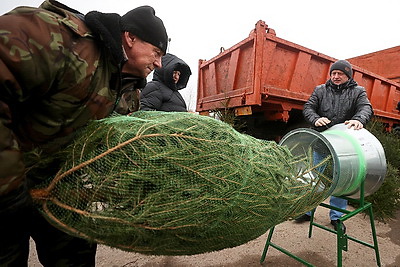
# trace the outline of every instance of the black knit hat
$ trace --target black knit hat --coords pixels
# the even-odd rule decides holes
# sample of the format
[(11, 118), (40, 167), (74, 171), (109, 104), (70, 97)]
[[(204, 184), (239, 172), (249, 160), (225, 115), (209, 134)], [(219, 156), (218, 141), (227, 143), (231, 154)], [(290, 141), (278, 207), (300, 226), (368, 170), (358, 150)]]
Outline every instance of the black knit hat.
[(155, 16), (155, 11), (152, 7), (148, 6), (141, 6), (130, 11), (123, 15), (121, 19), (121, 30), (126, 31), (138, 36), (141, 39), (157, 47), (165, 53), (167, 49), (168, 39), (167, 33), (163, 23), (161, 19)]
[(344, 60), (339, 60), (332, 64), (332, 65), (330, 69), (330, 74), (331, 74), (333, 70), (339, 70), (345, 73), (348, 77), (349, 79), (352, 78), (353, 74), (352, 67), (350, 63), (348, 61)]

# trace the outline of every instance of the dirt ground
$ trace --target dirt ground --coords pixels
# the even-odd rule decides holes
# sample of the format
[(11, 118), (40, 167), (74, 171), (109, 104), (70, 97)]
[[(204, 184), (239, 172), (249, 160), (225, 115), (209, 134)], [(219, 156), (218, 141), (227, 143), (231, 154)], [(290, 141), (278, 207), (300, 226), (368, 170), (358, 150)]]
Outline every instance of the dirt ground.
[[(227, 266), (232, 267), (255, 266), (270, 266), (275, 267), (300, 266), (304, 265), (270, 246), (264, 262), (260, 264), (261, 257), (267, 237), (267, 233), (252, 241), (237, 247), (215, 252), (191, 256), (147, 256), (135, 253), (130, 253), (99, 245), (96, 262), (97, 267), (150, 267), (154, 266), (173, 267), (205, 266), (210, 267), (218, 267)], [(276, 226), (273, 236), (271, 241), (313, 265), (322, 267), (337, 266), (336, 235), (320, 228), (314, 227), (312, 237), (308, 239), (308, 223), (298, 224), (290, 220)], [(398, 211), (395, 220), (386, 223), (375, 222), (379, 250), (382, 267), (400, 267), (400, 211)], [(348, 251), (343, 251), (342, 267), (368, 266), (377, 266), (374, 249), (348, 239)], [(348, 235), (368, 243), (373, 244), (369, 217), (362, 214), (358, 214), (345, 222)], [(331, 228), (328, 216), (328, 209), (319, 206), (315, 214), (315, 221), (320, 224)], [(30, 267), (42, 266), (38, 261), (36, 256), (33, 241), (29, 263)]]

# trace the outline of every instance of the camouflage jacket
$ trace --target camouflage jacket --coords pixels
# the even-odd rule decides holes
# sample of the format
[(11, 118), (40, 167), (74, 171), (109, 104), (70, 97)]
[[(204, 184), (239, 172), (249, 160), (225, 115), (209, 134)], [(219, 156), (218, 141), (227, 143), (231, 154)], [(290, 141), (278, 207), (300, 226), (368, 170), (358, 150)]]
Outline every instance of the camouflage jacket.
[[(2, 197), (12, 191), (18, 189), (23, 185), (27, 168), (36, 162), (28, 162), (22, 157), (30, 151), (38, 151), (42, 154), (51, 154), (70, 142), (75, 131), (86, 124), (89, 120), (104, 118), (112, 112), (116, 102), (121, 82), (120, 68), (122, 61), (115, 60), (109, 47), (100, 42), (84, 22), (84, 15), (53, 0), (47, 0), (39, 8), (19, 7), (0, 17), (0, 209)], [(122, 55), (122, 49), (120, 45), (117, 49)], [(120, 32), (114, 30), (119, 36)]]

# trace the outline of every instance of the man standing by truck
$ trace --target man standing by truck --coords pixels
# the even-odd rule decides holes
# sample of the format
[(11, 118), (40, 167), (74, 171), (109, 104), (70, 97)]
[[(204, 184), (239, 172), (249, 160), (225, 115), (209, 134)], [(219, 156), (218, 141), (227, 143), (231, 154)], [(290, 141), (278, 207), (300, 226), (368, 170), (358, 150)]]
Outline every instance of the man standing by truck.
[[(367, 95), (365, 88), (361, 87), (352, 79), (353, 73), (351, 64), (345, 60), (338, 60), (330, 67), (330, 79), (324, 84), (317, 86), (308, 100), (304, 105), (303, 114), (307, 122), (311, 124), (313, 128), (320, 132), (325, 130), (336, 124), (343, 123), (356, 130), (362, 129), (371, 118), (373, 114), (373, 110)], [(330, 205), (344, 210), (347, 208), (347, 200), (335, 196), (331, 196), (330, 201)], [(332, 209), (329, 214), (331, 222), (337, 232), (338, 222), (343, 213)], [(310, 212), (309, 212), (295, 219), (296, 222), (301, 222), (310, 221)], [(342, 223), (343, 232), (347, 231), (345, 225)]]

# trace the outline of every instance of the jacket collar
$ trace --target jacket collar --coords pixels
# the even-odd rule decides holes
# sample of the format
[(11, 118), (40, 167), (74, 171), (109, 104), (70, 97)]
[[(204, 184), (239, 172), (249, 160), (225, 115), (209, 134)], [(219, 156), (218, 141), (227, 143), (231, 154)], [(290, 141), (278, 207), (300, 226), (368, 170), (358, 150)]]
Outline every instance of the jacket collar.
[(103, 13), (95, 11), (92, 11), (85, 15), (85, 22), (92, 31), (94, 36), (101, 40), (104, 45), (110, 52), (115, 63), (119, 65), (124, 63), (126, 59), (124, 56), (122, 49), (122, 45), (120, 25), (120, 15), (112, 13)]
[(353, 78), (350, 78), (348, 81), (339, 85), (334, 84), (331, 80), (331, 79), (328, 80), (325, 85), (330, 88), (331, 88), (336, 91), (341, 91), (345, 89), (352, 88), (358, 85), (356, 81), (353, 80)]

